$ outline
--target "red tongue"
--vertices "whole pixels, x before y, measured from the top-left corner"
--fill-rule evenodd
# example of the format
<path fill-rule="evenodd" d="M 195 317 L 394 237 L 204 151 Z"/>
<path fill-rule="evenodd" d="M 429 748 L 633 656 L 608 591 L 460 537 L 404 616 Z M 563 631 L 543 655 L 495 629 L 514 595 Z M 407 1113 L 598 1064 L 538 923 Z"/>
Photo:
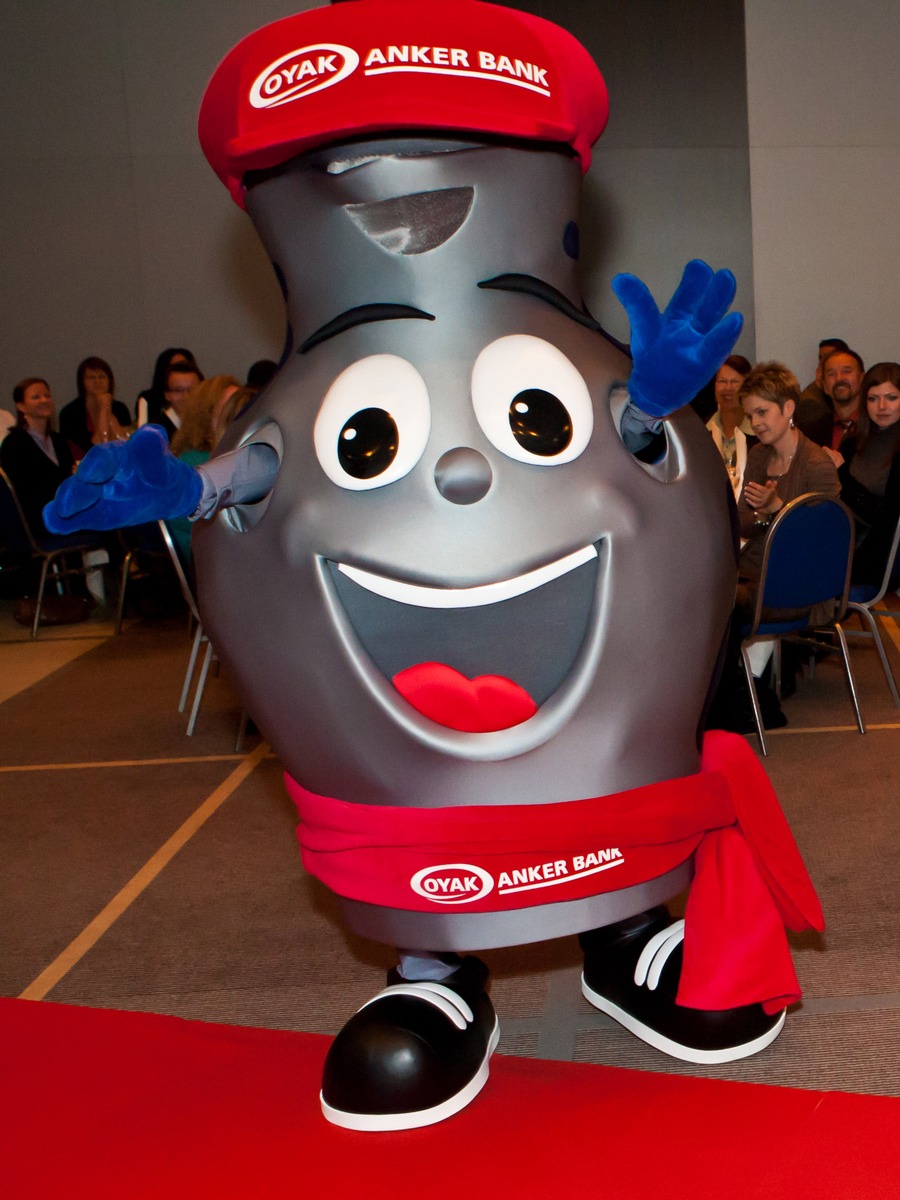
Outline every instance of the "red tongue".
<path fill-rule="evenodd" d="M 403 697 L 420 713 L 435 723 L 464 732 L 490 732 L 509 728 L 525 721 L 535 714 L 537 706 L 525 690 L 513 681 L 498 675 L 484 675 L 471 680 L 446 664 L 429 662 L 417 664 L 398 673 L 393 679 L 394 685 Z"/>

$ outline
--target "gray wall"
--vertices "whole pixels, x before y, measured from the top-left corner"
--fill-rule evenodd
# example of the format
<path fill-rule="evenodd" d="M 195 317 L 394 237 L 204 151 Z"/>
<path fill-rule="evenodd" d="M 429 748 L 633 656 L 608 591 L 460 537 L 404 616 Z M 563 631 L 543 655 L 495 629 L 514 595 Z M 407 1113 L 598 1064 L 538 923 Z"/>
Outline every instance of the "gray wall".
<path fill-rule="evenodd" d="M 897 289 L 900 278 L 900 104 L 892 92 L 900 47 L 900 4 L 895 0 L 869 0 L 864 4 L 841 0 L 746 0 L 756 324 L 759 356 L 784 358 L 807 380 L 812 377 L 819 338 L 842 335 L 869 363 L 900 359 Z"/>
<path fill-rule="evenodd" d="M 609 280 L 618 270 L 628 270 L 647 280 L 658 299 L 671 295 L 689 258 L 700 257 L 719 267 L 730 266 L 739 282 L 736 306 L 745 313 L 746 323 L 739 348 L 751 358 L 754 352 L 753 287 L 744 38 L 743 0 L 628 0 L 628 4 L 611 0 L 520 0 L 517 6 L 563 24 L 587 46 L 603 71 L 610 93 L 611 120 L 596 150 L 587 185 L 588 304 L 610 332 L 627 341 L 628 323 L 609 289 Z"/>
<path fill-rule="evenodd" d="M 0 401 L 10 408 L 10 386 L 24 374 L 45 374 L 60 405 L 74 395 L 74 367 L 89 352 L 108 358 L 117 374 L 119 396 L 129 402 L 149 381 L 154 356 L 167 344 L 187 344 L 207 373 L 243 372 L 255 357 L 278 357 L 283 333 L 281 298 L 248 219 L 237 210 L 204 161 L 196 140 L 196 114 L 206 82 L 220 58 L 250 29 L 312 4 L 289 0 L 0 0 L 0 119 L 3 318 L 0 334 Z M 644 277 L 661 297 L 673 290 L 684 262 L 696 255 L 733 268 L 740 281 L 739 304 L 750 319 L 741 346 L 753 356 L 753 287 L 742 3 L 738 0 L 628 0 L 559 0 L 553 3 L 518 4 L 565 24 L 590 47 L 608 80 L 613 114 L 588 180 L 586 234 L 589 305 L 614 334 L 625 338 L 628 326 L 607 285 L 616 270 L 632 270 Z"/>

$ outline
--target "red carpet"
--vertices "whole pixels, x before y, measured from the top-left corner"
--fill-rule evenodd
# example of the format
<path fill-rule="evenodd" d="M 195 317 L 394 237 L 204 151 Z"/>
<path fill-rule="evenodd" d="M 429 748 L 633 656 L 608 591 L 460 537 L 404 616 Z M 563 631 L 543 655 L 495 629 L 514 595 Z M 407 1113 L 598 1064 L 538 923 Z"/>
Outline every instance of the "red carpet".
<path fill-rule="evenodd" d="M 328 1040 L 324 1037 L 188 1022 L 166 1017 L 0 999 L 0 1193 L 11 1200 L 145 1200 L 215 1197 L 219 1200 L 278 1200 L 282 1198 L 400 1200 L 439 1195 L 465 1200 L 582 1197 L 600 1200 L 781 1198 L 835 1200 L 900 1196 L 900 1100 L 717 1082 L 573 1064 L 495 1057 L 489 1086 L 469 1108 L 443 1125 L 404 1133 L 363 1135 L 326 1125 L 318 1110 L 319 1075 Z"/>

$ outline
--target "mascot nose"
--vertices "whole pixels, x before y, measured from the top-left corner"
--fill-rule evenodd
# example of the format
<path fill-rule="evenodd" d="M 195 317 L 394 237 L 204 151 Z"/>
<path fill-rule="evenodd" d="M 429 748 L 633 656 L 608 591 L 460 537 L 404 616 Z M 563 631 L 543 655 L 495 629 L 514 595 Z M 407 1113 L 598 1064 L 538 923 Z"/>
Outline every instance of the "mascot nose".
<path fill-rule="evenodd" d="M 434 473 L 436 486 L 443 497 L 452 503 L 466 505 L 478 502 L 486 495 L 492 485 L 492 473 L 490 465 L 484 456 L 474 449 L 466 447 L 457 447 L 443 454 L 437 462 Z"/>

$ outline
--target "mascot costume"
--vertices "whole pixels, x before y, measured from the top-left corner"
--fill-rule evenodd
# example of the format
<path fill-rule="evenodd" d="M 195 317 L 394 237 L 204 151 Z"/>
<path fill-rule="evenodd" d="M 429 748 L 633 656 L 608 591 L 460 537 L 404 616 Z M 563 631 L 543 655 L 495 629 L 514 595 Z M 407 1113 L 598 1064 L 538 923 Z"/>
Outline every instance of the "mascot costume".
<path fill-rule="evenodd" d="M 580 934 L 585 998 L 657 1049 L 692 1063 L 721 1063 L 757 1052 L 775 1040 L 799 991 L 784 930 L 822 927 L 818 902 L 767 778 L 742 737 L 698 731 L 732 610 L 736 573 L 727 479 L 706 430 L 686 404 L 728 354 L 740 330 L 732 274 L 692 262 L 664 312 L 633 275 L 612 283 L 631 320 L 630 353 L 607 336 L 583 306 L 578 278 L 580 181 L 608 116 L 605 83 L 583 46 L 548 20 L 478 0 L 346 0 L 278 21 L 245 38 L 216 70 L 200 109 L 200 140 L 211 165 L 256 225 L 284 291 L 290 331 L 278 375 L 233 423 L 216 457 L 198 471 L 171 457 L 157 428 L 91 451 L 47 511 L 47 526 L 65 532 L 189 514 L 204 625 L 286 770 L 305 867 L 339 896 L 349 928 L 400 950 L 386 988 L 351 1017 L 329 1050 L 321 1095 L 326 1118 L 354 1130 L 394 1130 L 429 1124 L 461 1110 L 483 1087 L 499 1032 L 478 950 Z M 673 921 L 664 903 L 690 887 L 684 920 Z"/>

